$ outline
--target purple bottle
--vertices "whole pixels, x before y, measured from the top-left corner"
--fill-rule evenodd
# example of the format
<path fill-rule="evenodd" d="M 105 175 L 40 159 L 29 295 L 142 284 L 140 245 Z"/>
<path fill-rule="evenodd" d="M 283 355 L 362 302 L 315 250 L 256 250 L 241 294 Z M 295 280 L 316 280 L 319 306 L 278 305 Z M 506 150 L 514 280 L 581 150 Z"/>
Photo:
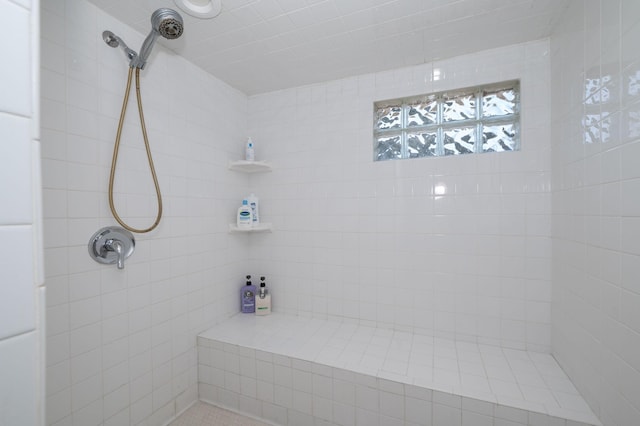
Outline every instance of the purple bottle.
<path fill-rule="evenodd" d="M 250 280 L 252 276 L 248 275 L 246 277 L 247 281 L 245 286 L 242 287 L 240 297 L 241 295 L 241 313 L 255 313 L 255 302 L 256 286 L 252 284 Z"/>

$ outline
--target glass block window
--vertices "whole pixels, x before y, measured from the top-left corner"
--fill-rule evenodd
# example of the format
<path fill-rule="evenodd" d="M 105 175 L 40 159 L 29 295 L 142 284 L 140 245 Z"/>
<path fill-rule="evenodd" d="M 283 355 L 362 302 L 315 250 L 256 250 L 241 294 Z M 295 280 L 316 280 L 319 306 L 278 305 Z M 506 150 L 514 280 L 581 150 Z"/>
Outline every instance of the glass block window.
<path fill-rule="evenodd" d="M 519 132 L 520 94 L 518 81 L 509 81 L 484 86 L 377 102 L 374 105 L 374 161 L 380 161 L 394 159 L 430 157 L 519 150 Z"/>

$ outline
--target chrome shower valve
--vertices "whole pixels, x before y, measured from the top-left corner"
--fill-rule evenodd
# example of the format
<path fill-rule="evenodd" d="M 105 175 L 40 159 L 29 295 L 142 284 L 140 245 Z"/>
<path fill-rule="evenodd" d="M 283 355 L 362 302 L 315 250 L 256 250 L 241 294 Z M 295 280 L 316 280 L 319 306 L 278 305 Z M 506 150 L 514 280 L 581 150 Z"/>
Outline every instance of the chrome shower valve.
<path fill-rule="evenodd" d="M 116 263 L 118 269 L 124 269 L 124 265 L 125 259 L 129 257 L 133 252 L 135 248 L 135 239 L 132 233 L 123 228 L 116 226 L 110 226 L 98 230 L 91 238 L 88 245 L 89 254 L 96 262 L 104 264 L 112 264 Z"/>

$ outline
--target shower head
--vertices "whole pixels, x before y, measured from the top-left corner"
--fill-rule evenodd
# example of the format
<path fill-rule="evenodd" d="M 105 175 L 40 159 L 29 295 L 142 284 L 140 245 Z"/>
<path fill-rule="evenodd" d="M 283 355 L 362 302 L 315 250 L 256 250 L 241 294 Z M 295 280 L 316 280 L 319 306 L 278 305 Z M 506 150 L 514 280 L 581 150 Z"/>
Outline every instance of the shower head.
<path fill-rule="evenodd" d="M 107 45 L 114 48 L 121 47 L 124 51 L 128 59 L 132 61 L 137 57 L 137 53 L 128 47 L 124 41 L 119 37 L 110 31 L 104 31 L 102 34 L 103 39 Z"/>
<path fill-rule="evenodd" d="M 154 11 L 151 17 L 152 30 L 144 41 L 139 54 L 128 47 L 123 40 L 110 31 L 104 31 L 102 35 L 104 42 L 111 47 L 121 47 L 125 53 L 130 62 L 130 67 L 143 69 L 157 39 L 159 35 L 169 39 L 175 39 L 181 36 L 184 30 L 183 21 L 181 15 L 174 10 L 166 8 L 161 8 Z"/>
<path fill-rule="evenodd" d="M 160 33 L 164 37 L 168 39 L 174 39 L 180 37 L 183 31 L 183 21 L 181 15 L 174 10 L 166 8 L 162 8 L 157 10 L 153 13 L 151 18 L 152 28 Z"/>
<path fill-rule="evenodd" d="M 181 36 L 184 30 L 182 16 L 174 10 L 166 8 L 160 8 L 155 11 L 151 17 L 152 30 L 144 41 L 139 54 L 132 66 L 143 69 L 150 54 L 157 38 L 160 35 L 168 39 L 175 39 Z"/>

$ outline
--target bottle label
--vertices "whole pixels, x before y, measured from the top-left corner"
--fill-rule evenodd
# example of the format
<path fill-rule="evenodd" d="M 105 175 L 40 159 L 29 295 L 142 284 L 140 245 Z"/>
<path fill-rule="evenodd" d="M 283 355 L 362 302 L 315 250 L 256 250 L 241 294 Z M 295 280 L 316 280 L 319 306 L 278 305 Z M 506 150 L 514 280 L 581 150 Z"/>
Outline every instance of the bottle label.
<path fill-rule="evenodd" d="M 239 212 L 238 221 L 239 224 L 247 225 L 251 225 L 252 223 L 252 218 L 251 214 L 249 210 L 247 210 Z"/>

